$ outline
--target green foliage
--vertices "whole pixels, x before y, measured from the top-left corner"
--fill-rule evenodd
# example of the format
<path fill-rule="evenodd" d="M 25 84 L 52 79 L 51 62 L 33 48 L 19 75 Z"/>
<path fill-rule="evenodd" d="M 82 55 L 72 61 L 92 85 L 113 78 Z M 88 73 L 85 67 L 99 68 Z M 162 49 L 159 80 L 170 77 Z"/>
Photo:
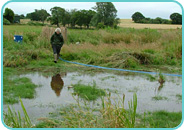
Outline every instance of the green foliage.
<path fill-rule="evenodd" d="M 176 94 L 176 96 L 178 100 L 182 100 L 182 95 L 180 94 Z"/>
<path fill-rule="evenodd" d="M 43 9 L 39 10 L 35 9 L 35 12 L 28 13 L 26 17 L 34 21 L 42 21 L 43 25 L 44 23 L 44 22 L 49 15 L 50 15 L 47 11 Z"/>
<path fill-rule="evenodd" d="M 95 100 L 100 97 L 103 96 L 105 96 L 105 91 L 101 89 L 99 89 L 96 87 L 96 83 L 94 81 L 93 86 L 89 85 L 77 84 L 73 85 L 74 87 L 74 92 L 78 94 L 81 98 L 83 98 L 87 100 Z"/>
<path fill-rule="evenodd" d="M 171 21 L 166 19 L 163 19 L 159 17 L 155 18 L 156 19 L 146 18 L 143 16 L 144 15 L 139 12 L 135 12 L 132 16 L 132 20 L 136 23 L 152 24 L 171 24 Z"/>
<path fill-rule="evenodd" d="M 147 79 L 151 81 L 151 82 L 156 81 L 157 81 L 157 78 L 151 75 L 147 75 Z"/>
<path fill-rule="evenodd" d="M 163 84 L 165 81 L 165 77 L 161 74 L 163 73 L 159 73 L 159 80 L 158 80 L 160 84 Z"/>
<path fill-rule="evenodd" d="M 26 77 L 21 78 L 16 75 L 16 77 L 12 78 L 11 76 L 12 74 L 16 74 L 18 72 L 14 72 L 13 69 L 5 68 L 4 67 L 3 75 L 4 73 L 3 78 L 3 101 L 6 105 L 7 103 L 11 104 L 18 103 L 18 97 L 25 98 L 30 98 L 28 99 L 34 98 L 35 92 L 35 88 L 38 87 L 29 80 L 31 79 L 25 78 Z"/>
<path fill-rule="evenodd" d="M 99 22 L 96 27 L 99 29 L 104 29 L 105 27 L 104 23 L 103 22 Z"/>
<path fill-rule="evenodd" d="M 11 109 L 8 105 L 8 111 L 3 113 L 4 117 L 4 121 L 7 126 L 14 128 L 31 128 L 32 126 L 32 124 L 25 108 L 21 99 L 20 97 L 19 100 L 21 104 L 22 110 L 24 114 L 24 117 L 21 117 L 21 115 L 19 111 L 17 113 L 15 110 L 11 110 Z"/>
<path fill-rule="evenodd" d="M 10 25 L 10 22 L 5 18 L 3 18 L 3 25 Z"/>
<path fill-rule="evenodd" d="M 143 29 L 139 32 L 142 32 L 139 34 L 141 43 L 149 43 L 156 42 L 160 37 L 160 35 L 158 31 L 153 29 Z"/>
<path fill-rule="evenodd" d="M 6 7 L 4 14 L 3 13 L 3 18 L 7 19 L 10 23 L 13 23 L 14 19 L 14 13 L 11 9 L 7 8 Z"/>
<path fill-rule="evenodd" d="M 172 20 L 172 24 L 182 24 L 182 15 L 178 13 L 174 13 L 170 15 L 170 19 Z"/>
<path fill-rule="evenodd" d="M 136 68 L 139 64 L 139 63 L 136 59 L 132 58 L 128 58 L 125 62 L 124 69 L 125 67 L 128 68 Z"/>
<path fill-rule="evenodd" d="M 141 117 L 141 121 L 140 122 L 144 125 L 139 127 L 148 128 L 150 128 L 148 127 L 153 128 L 174 128 L 178 126 L 181 122 L 182 118 L 182 112 L 170 112 L 162 111 L 158 111 L 156 112 L 148 112 L 148 113 L 143 116 L 145 117 Z"/>
<path fill-rule="evenodd" d="M 159 68 L 165 71 L 165 69 L 170 72 L 169 68 L 174 69 L 174 67 L 176 71 L 181 71 L 182 59 L 182 43 L 181 30 L 167 30 L 145 29 L 141 29 L 121 28 L 117 29 L 109 28 L 97 30 L 86 29 L 82 30 L 78 29 L 68 29 L 68 38 L 65 44 L 61 53 L 63 58 L 69 60 L 74 60 L 79 62 L 114 68 L 131 68 L 140 69 Z M 5 67 L 17 67 L 30 65 L 34 61 L 38 62 L 37 66 L 41 65 L 45 66 L 54 65 L 49 62 L 52 61 L 52 51 L 49 40 L 40 35 L 43 33 L 42 26 L 30 26 L 20 25 L 22 26 L 14 25 L 8 26 L 4 25 L 3 36 L 3 53 L 4 51 L 3 60 L 4 58 L 3 65 Z M 15 33 L 23 35 L 23 44 L 15 44 L 12 38 Z M 71 45 L 76 43 L 79 42 L 79 45 Z M 43 62 L 44 59 L 47 62 Z M 48 36 L 50 37 L 50 33 Z"/>
<path fill-rule="evenodd" d="M 118 24 L 116 19 L 117 15 L 117 11 L 113 3 L 109 2 L 96 2 L 96 7 L 93 8 L 95 9 L 97 13 L 94 16 L 92 20 L 94 21 L 92 21 L 93 25 L 95 25 L 97 28 L 98 23 L 102 23 L 106 26 L 110 26 L 113 27 L 113 26 Z"/>
<path fill-rule="evenodd" d="M 31 26 L 43 26 L 43 24 L 39 22 L 28 21 L 30 22 L 26 23 Z"/>
<path fill-rule="evenodd" d="M 144 50 L 143 51 L 143 52 L 151 54 L 155 54 L 155 51 L 152 49 L 146 49 Z"/>
<path fill-rule="evenodd" d="M 90 102 L 85 101 L 84 104 L 79 104 L 79 99 L 74 99 L 78 102 L 77 103 L 76 105 L 72 105 L 65 107 L 61 108 L 61 109 L 54 113 L 54 115 L 59 115 L 59 120 L 52 118 L 49 119 L 47 118 L 43 120 L 38 124 L 35 126 L 38 128 L 59 128 L 57 127 L 62 128 L 60 127 L 67 128 L 134 128 L 136 124 L 136 117 L 137 101 L 137 97 L 135 93 L 133 96 L 133 102 L 131 99 L 130 103 L 129 101 L 130 107 L 129 111 L 124 108 L 124 103 L 125 97 L 123 94 L 123 99 L 118 98 L 120 99 L 118 101 L 114 101 L 114 103 L 111 103 L 111 97 L 109 96 L 108 95 L 106 99 L 104 98 L 101 99 L 101 106 L 96 108 L 97 109 L 91 108 Z"/>
<path fill-rule="evenodd" d="M 81 27 L 83 25 L 87 27 L 88 28 L 89 28 L 92 17 L 94 16 L 96 12 L 91 10 L 78 10 L 80 11 L 76 11 L 74 15 L 74 19 L 76 20 L 74 20 L 77 25 Z"/>
<path fill-rule="evenodd" d="M 142 16 L 144 15 L 139 12 L 135 12 L 132 16 L 132 20 L 136 23 L 141 22 L 139 21 L 145 18 L 146 17 Z"/>
<path fill-rule="evenodd" d="M 65 18 L 65 13 L 66 15 L 65 9 L 60 7 L 54 7 L 50 9 L 52 15 L 51 16 L 48 20 L 52 23 L 51 24 L 57 25 L 59 28 L 59 25 L 62 21 L 63 18 Z"/>
<path fill-rule="evenodd" d="M 159 96 L 160 95 L 152 97 L 152 99 L 157 101 L 162 100 L 168 100 L 168 98 L 167 97 Z"/>

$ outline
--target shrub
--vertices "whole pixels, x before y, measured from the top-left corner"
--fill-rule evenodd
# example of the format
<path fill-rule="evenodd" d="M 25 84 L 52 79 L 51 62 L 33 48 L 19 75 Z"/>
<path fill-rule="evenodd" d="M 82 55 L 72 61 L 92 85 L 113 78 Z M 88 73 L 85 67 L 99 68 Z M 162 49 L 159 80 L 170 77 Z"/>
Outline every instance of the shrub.
<path fill-rule="evenodd" d="M 158 31 L 157 30 L 149 29 L 143 29 L 140 34 L 139 33 L 141 43 L 149 43 L 156 42 L 160 37 L 160 35 Z"/>
<path fill-rule="evenodd" d="M 43 24 L 38 22 L 29 21 L 27 24 L 31 26 L 43 26 Z"/>
<path fill-rule="evenodd" d="M 37 38 L 37 34 L 34 32 L 30 32 L 25 34 L 29 41 L 33 41 Z"/>
<path fill-rule="evenodd" d="M 3 18 L 3 25 L 10 25 L 10 23 L 7 19 Z"/>
<path fill-rule="evenodd" d="M 105 27 L 104 23 L 100 22 L 99 24 L 98 22 L 97 28 L 100 29 L 104 29 Z"/>

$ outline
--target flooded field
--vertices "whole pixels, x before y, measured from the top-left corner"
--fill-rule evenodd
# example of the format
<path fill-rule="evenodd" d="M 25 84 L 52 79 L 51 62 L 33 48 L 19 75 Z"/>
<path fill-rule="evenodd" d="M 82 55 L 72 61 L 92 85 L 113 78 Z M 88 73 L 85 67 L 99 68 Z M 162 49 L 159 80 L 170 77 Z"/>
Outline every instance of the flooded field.
<path fill-rule="evenodd" d="M 80 83 L 85 85 L 89 85 L 95 83 L 97 87 L 104 90 L 108 95 L 110 92 L 112 102 L 122 99 L 124 93 L 125 97 L 125 108 L 128 109 L 128 103 L 132 98 L 134 93 L 136 93 L 138 101 L 137 108 L 137 113 L 141 113 L 149 111 L 165 110 L 171 112 L 178 112 L 182 111 L 182 101 L 180 97 L 182 96 L 182 79 L 178 77 L 171 77 L 165 76 L 165 82 L 162 86 L 158 81 L 158 79 L 151 81 L 147 75 L 138 75 L 134 76 L 126 75 L 128 76 L 121 75 L 117 75 L 109 73 L 84 74 L 77 72 L 64 72 L 56 74 L 52 76 L 47 76 L 37 72 L 34 73 L 30 73 L 19 76 L 22 77 L 26 77 L 30 79 L 35 84 L 40 86 L 36 88 L 36 95 L 34 99 L 22 99 L 24 105 L 31 119 L 34 120 L 38 118 L 48 116 L 50 112 L 54 112 L 57 108 L 61 108 L 73 103 L 76 103 L 74 97 L 77 98 L 77 96 L 72 96 L 74 92 L 73 85 Z M 101 99 L 99 98 L 94 101 L 90 101 L 91 107 L 99 107 L 101 104 Z M 21 104 L 15 104 L 11 106 L 17 110 L 21 111 Z M 7 105 L 2 106 L 6 112 L 7 109 Z M 80 99 L 80 102 L 83 101 L 83 99 Z"/>

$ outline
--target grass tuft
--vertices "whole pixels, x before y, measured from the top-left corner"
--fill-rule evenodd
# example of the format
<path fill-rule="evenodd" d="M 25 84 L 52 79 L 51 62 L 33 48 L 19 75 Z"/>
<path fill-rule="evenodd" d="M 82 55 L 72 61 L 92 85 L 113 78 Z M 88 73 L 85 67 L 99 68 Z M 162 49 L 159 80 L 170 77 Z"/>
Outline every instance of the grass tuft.
<path fill-rule="evenodd" d="M 105 96 L 106 94 L 104 90 L 97 88 L 95 81 L 92 86 L 90 85 L 77 84 L 73 85 L 74 87 L 74 92 L 82 98 L 86 99 L 87 100 L 95 100 L 102 96 Z"/>

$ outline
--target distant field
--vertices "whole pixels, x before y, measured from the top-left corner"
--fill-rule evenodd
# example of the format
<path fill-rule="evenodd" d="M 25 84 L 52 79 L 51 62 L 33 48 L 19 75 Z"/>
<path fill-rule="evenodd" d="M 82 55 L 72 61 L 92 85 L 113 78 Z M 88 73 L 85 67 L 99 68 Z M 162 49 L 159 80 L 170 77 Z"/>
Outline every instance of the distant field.
<path fill-rule="evenodd" d="M 129 28 L 143 29 L 144 28 L 159 29 L 173 29 L 182 28 L 182 25 L 176 25 L 162 24 L 145 24 L 135 23 L 131 20 L 133 19 L 121 19 L 120 21 L 121 23 L 119 25 L 120 27 Z"/>

